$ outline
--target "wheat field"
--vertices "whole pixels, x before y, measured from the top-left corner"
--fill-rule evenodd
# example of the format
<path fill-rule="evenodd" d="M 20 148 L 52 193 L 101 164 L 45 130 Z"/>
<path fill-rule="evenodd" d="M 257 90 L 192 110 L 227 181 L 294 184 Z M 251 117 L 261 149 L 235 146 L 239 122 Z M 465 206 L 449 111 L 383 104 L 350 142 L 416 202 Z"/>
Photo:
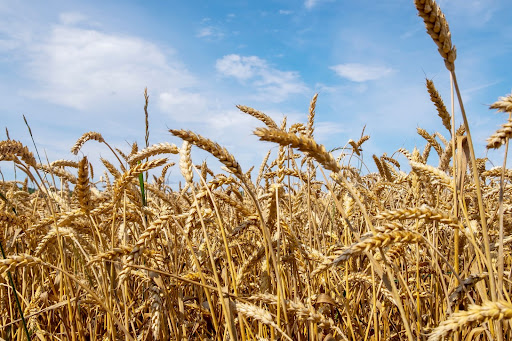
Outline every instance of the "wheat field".
<path fill-rule="evenodd" d="M 486 148 L 506 151 L 502 166 L 489 168 L 486 157 L 477 157 L 455 73 L 456 53 L 446 18 L 434 0 L 415 0 L 415 5 L 444 62 L 452 85 L 452 100 L 446 105 L 431 79 L 425 80 L 434 115 L 439 115 L 439 132 L 417 131 L 426 143 L 411 150 L 401 149 L 390 154 L 367 156 L 378 172 L 366 173 L 352 165 L 363 157 L 364 143 L 371 137 L 364 135 L 348 141 L 337 158 L 314 140 L 317 94 L 312 98 L 307 123 L 277 122 L 262 112 L 240 104 L 239 109 L 262 123 L 253 133 L 270 146 L 278 146 L 277 154 L 269 152 L 259 165 L 245 171 L 230 152 L 210 139 L 186 130 L 170 130 L 170 134 L 183 140 L 181 147 L 167 142 L 150 145 L 146 110 L 146 142 L 141 149 L 135 142 L 128 152 L 111 146 L 100 132 L 85 132 L 70 150 L 76 156 L 85 143 L 104 143 L 113 158 L 100 160 L 107 171 L 94 183 L 94 170 L 86 155 L 42 164 L 28 147 L 12 139 L 0 141 L 0 161 L 15 164 L 22 181 L 0 181 L 0 339 L 5 340 L 320 340 L 512 340 L 511 266 L 512 225 L 511 172 L 506 163 L 509 139 L 512 134 L 512 94 L 499 98 L 489 109 L 509 114 L 506 123 L 489 137 Z M 207 163 L 193 158 L 195 147 L 210 153 L 222 164 L 223 174 L 215 174 Z M 165 178 L 171 168 L 179 169 L 183 178 L 179 189 L 169 185 Z M 462 122 L 453 115 L 453 106 L 460 107 Z"/>

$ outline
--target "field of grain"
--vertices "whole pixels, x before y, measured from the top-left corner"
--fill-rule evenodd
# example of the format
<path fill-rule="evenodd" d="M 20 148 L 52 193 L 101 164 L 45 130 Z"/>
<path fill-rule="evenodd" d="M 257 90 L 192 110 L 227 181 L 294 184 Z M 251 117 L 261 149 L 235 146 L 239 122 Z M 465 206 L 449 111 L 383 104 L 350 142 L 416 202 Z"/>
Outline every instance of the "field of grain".
<path fill-rule="evenodd" d="M 489 137 L 487 148 L 506 150 L 502 167 L 489 168 L 487 158 L 476 156 L 455 73 L 456 52 L 446 19 L 434 0 L 415 0 L 416 7 L 446 66 L 454 92 L 446 105 L 431 80 L 426 79 L 426 90 L 431 95 L 433 115 L 439 114 L 439 131 L 433 133 L 417 128 L 426 143 L 418 149 L 391 151 L 391 155 L 366 155 L 379 172 L 367 173 L 353 167 L 362 157 L 366 136 L 348 141 L 337 158 L 315 141 L 315 110 L 317 95 L 312 98 L 307 123 L 290 125 L 276 121 L 259 111 L 242 105 L 237 108 L 263 123 L 253 134 L 279 148 L 275 156 L 269 152 L 256 169 L 242 169 L 234 154 L 207 138 L 185 130 L 169 130 L 184 141 L 180 147 L 166 142 L 149 146 L 147 122 L 145 146 L 124 151 L 109 145 L 100 132 L 87 132 L 70 149 L 76 156 L 85 143 L 104 143 L 111 151 L 112 159 L 100 159 L 107 170 L 99 182 L 92 182 L 94 169 L 87 157 L 42 163 L 28 147 L 15 140 L 0 141 L 0 161 L 15 163 L 20 181 L 0 181 L 0 336 L 1 340 L 316 340 L 512 340 L 511 259 L 512 224 L 511 173 L 506 164 L 509 137 L 512 133 L 512 94 L 498 99 L 490 108 L 509 115 L 507 123 Z M 211 153 L 223 166 L 223 174 L 214 174 L 207 163 L 193 158 L 194 147 Z M 178 168 L 183 177 L 181 188 L 172 188 L 165 180 L 170 167 Z M 457 104 L 463 119 L 459 123 L 451 113 Z M 399 164 L 398 155 L 402 154 L 409 164 Z"/>

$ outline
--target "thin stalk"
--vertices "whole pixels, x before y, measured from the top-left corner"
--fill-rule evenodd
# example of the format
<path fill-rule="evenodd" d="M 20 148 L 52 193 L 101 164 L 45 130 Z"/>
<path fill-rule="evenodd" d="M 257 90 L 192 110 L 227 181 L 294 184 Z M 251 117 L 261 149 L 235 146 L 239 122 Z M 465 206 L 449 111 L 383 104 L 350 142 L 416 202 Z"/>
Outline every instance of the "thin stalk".
<path fill-rule="evenodd" d="M 509 139 L 507 136 L 506 140 L 504 160 L 500 180 L 499 205 L 499 234 L 498 257 L 498 294 L 500 299 L 503 299 L 503 287 L 504 265 L 504 252 L 503 248 L 504 228 L 503 200 L 504 192 L 504 178 L 507 160 L 509 143 Z M 509 113 L 509 122 L 512 117 L 512 113 Z"/>
<path fill-rule="evenodd" d="M 497 297 L 496 292 L 496 286 L 490 250 L 490 244 L 487 224 L 487 220 L 483 204 L 482 192 L 479 178 L 477 172 L 476 158 L 468 122 L 463 103 L 456 77 L 455 72 L 451 71 L 452 76 L 455 89 L 458 99 L 462 115 L 466 130 L 467 137 L 471 158 L 471 163 L 473 170 L 473 175 L 477 197 L 483 238 L 487 267 L 489 274 L 491 300 L 496 301 Z"/>
<path fill-rule="evenodd" d="M 454 88 L 453 77 L 450 72 L 451 106 L 451 119 L 452 117 L 451 127 L 452 131 L 451 132 L 452 138 L 451 140 L 453 155 L 456 155 L 455 126 L 455 114 L 454 107 L 455 103 L 454 98 Z M 454 268 L 458 275 L 459 272 L 459 258 L 460 240 L 459 229 L 454 229 Z M 456 157 L 453 157 L 453 174 L 454 178 L 453 187 L 453 203 L 454 217 L 458 218 L 458 197 L 456 182 L 457 184 L 456 173 Z M 456 306 L 454 311 L 458 311 L 458 306 Z"/>

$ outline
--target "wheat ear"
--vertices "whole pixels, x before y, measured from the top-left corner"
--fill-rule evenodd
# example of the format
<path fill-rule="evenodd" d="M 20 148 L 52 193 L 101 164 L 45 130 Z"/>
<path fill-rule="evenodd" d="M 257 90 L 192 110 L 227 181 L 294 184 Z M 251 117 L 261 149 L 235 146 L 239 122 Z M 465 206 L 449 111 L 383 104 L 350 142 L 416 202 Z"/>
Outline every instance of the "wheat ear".
<path fill-rule="evenodd" d="M 251 304 L 236 302 L 236 308 L 237 312 L 245 316 L 250 317 L 266 325 L 270 326 L 274 328 L 278 331 L 288 340 L 293 341 L 274 321 L 271 313 L 263 309 Z"/>
<path fill-rule="evenodd" d="M 446 173 L 438 168 L 432 167 L 433 166 L 423 164 L 418 162 L 410 161 L 410 164 L 413 170 L 421 175 L 424 175 L 432 179 L 434 183 L 437 182 L 441 184 L 446 187 L 451 189 L 453 181 Z"/>
<path fill-rule="evenodd" d="M 441 156 L 443 152 L 443 150 L 441 146 L 437 140 L 425 130 L 421 128 L 418 127 L 417 130 L 418 134 L 423 137 L 426 141 L 430 143 L 433 148 L 435 149 L 439 156 Z M 423 159 L 426 160 L 426 158 Z"/>
<path fill-rule="evenodd" d="M 437 4 L 434 0 L 415 0 L 415 4 L 418 11 L 418 15 L 423 18 L 428 34 L 429 34 L 438 47 L 438 50 L 440 54 L 444 59 L 446 67 L 449 71 L 454 71 L 454 62 L 456 58 L 456 50 L 455 46 L 452 46 L 451 38 L 451 34 L 447 20 Z"/>
<path fill-rule="evenodd" d="M 77 155 L 78 152 L 87 141 L 91 140 L 95 140 L 101 143 L 105 141 L 100 133 L 96 132 L 88 132 L 84 134 L 76 141 L 76 142 L 74 146 L 71 148 L 71 152 L 76 155 Z"/>
<path fill-rule="evenodd" d="M 510 119 L 506 122 L 508 123 L 503 124 L 501 128 L 496 131 L 487 141 L 487 149 L 496 149 L 498 148 L 502 145 L 506 143 L 506 139 L 509 139 L 512 135 L 512 120 Z"/>
<path fill-rule="evenodd" d="M 440 324 L 430 335 L 428 341 L 436 341 L 467 325 L 485 322 L 483 321 L 494 320 L 512 319 L 512 304 L 504 300 L 500 300 L 495 302 L 489 301 L 485 302 L 481 305 L 470 305 L 468 310 L 454 313 L 449 319 L 442 322 Z"/>
<path fill-rule="evenodd" d="M 222 163 L 232 172 L 238 176 L 242 178 L 244 177 L 241 167 L 234 157 L 226 149 L 222 147 L 218 144 L 208 139 L 194 133 L 190 131 L 182 130 L 169 130 L 172 134 L 210 153 L 218 159 Z"/>
<path fill-rule="evenodd" d="M 78 163 L 74 161 L 59 159 L 61 160 L 57 160 L 50 163 L 50 167 L 69 167 L 78 168 Z"/>
<path fill-rule="evenodd" d="M 290 145 L 291 147 L 296 148 L 307 154 L 321 164 L 328 170 L 335 172 L 339 172 L 341 170 L 331 153 L 327 152 L 324 146 L 316 143 L 316 141 L 303 135 L 300 136 L 280 130 L 261 128 L 257 128 L 254 132 L 261 140 L 265 141 L 274 142 L 284 146 Z"/>
<path fill-rule="evenodd" d="M 396 230 L 391 232 L 381 233 L 377 233 L 366 238 L 358 242 L 353 244 L 346 249 L 336 258 L 328 263 L 324 263 L 317 267 L 311 274 L 312 277 L 324 271 L 333 266 L 335 266 L 342 262 L 347 260 L 351 257 L 366 251 L 377 248 L 384 247 L 393 243 L 418 243 L 424 240 L 422 235 L 411 231 Z"/>
<path fill-rule="evenodd" d="M 130 252 L 127 258 L 126 263 L 123 270 L 119 274 L 120 283 L 122 283 L 131 272 L 131 266 L 142 252 L 146 249 L 146 244 L 156 237 L 159 232 L 161 232 L 163 227 L 169 220 L 173 218 L 173 215 L 168 214 L 164 214 L 154 221 L 151 224 L 139 237 L 136 243 Z"/>
<path fill-rule="evenodd" d="M 500 112 L 505 112 L 512 113 L 512 93 L 504 97 L 500 97 L 498 101 L 494 103 L 490 106 L 490 109 L 497 109 L 499 113 Z"/>
<path fill-rule="evenodd" d="M 28 149 L 28 148 L 18 141 L 12 140 L 5 140 L 0 142 L 0 161 L 4 159 L 9 160 L 13 160 L 14 157 L 19 157 L 28 165 L 35 167 L 36 165 L 36 161 L 32 153 Z"/>
<path fill-rule="evenodd" d="M 152 160 L 142 164 L 136 165 L 124 173 L 121 177 L 116 180 L 113 191 L 114 195 L 113 194 L 114 204 L 118 200 L 125 186 L 138 176 L 138 175 L 151 169 L 155 168 L 164 164 L 168 161 L 165 158 L 163 159 L 158 159 Z"/>
<path fill-rule="evenodd" d="M 192 184 L 193 182 L 193 174 L 191 156 L 190 157 L 191 149 L 192 145 L 187 141 L 184 141 L 181 148 L 179 152 L 180 154 L 180 160 L 179 162 L 180 170 L 187 183 Z"/>
<path fill-rule="evenodd" d="M 274 120 L 264 113 L 254 109 L 253 108 L 241 105 L 237 105 L 237 108 L 243 112 L 248 114 L 256 118 L 264 123 L 270 128 L 274 129 L 278 129 L 278 127 Z"/>
<path fill-rule="evenodd" d="M 39 163 L 35 165 L 37 169 L 40 169 L 47 173 L 52 174 L 56 176 L 64 179 L 69 182 L 73 184 L 77 184 L 77 178 L 72 174 L 63 169 L 64 168 L 50 166 L 45 164 L 39 164 Z"/>
<path fill-rule="evenodd" d="M 165 142 L 165 143 L 156 144 L 148 147 L 133 154 L 128 157 L 128 163 L 132 164 L 136 164 L 137 162 L 150 157 L 153 156 L 167 153 L 174 154 L 178 154 L 179 150 L 176 145 Z"/>
<path fill-rule="evenodd" d="M 318 324 L 322 328 L 329 329 L 337 332 L 343 339 L 348 340 L 340 328 L 336 326 L 333 320 L 316 311 L 313 307 L 306 307 L 303 303 L 294 301 L 286 300 L 287 306 L 288 311 L 292 312 L 297 315 L 299 319 L 310 322 Z M 258 294 L 247 298 L 250 300 L 257 300 L 267 304 L 278 305 L 278 297 L 274 295 L 270 294 Z"/>
<path fill-rule="evenodd" d="M 426 84 L 429 95 L 430 93 L 430 98 L 436 107 L 439 116 L 442 120 L 442 122 L 446 129 L 451 133 L 451 116 L 448 112 L 447 109 L 432 80 L 426 79 Z"/>
<path fill-rule="evenodd" d="M 92 207 L 91 202 L 91 196 L 89 178 L 89 171 L 88 167 L 89 165 L 87 157 L 83 157 L 79 163 L 78 172 L 78 176 L 77 183 L 75 189 L 81 209 L 86 213 L 89 213 Z"/>
<path fill-rule="evenodd" d="M 447 224 L 455 228 L 460 227 L 458 220 L 453 217 L 449 213 L 427 207 L 418 207 L 414 208 L 409 208 L 394 210 L 390 210 L 379 213 L 375 218 L 380 219 L 393 220 L 416 219 L 425 219 L 433 221 L 438 221 L 442 223 Z"/>
<path fill-rule="evenodd" d="M 11 272 L 15 269 L 19 267 L 26 266 L 34 264 L 40 264 L 45 263 L 41 259 L 31 256 L 27 254 L 21 254 L 17 255 L 10 255 L 3 259 L 0 259 L 0 274 L 7 272 Z"/>
<path fill-rule="evenodd" d="M 308 119 L 307 130 L 307 135 L 308 137 L 313 138 L 314 126 L 315 112 L 317 99 L 318 97 L 318 93 L 316 93 L 313 97 L 310 103 Z"/>

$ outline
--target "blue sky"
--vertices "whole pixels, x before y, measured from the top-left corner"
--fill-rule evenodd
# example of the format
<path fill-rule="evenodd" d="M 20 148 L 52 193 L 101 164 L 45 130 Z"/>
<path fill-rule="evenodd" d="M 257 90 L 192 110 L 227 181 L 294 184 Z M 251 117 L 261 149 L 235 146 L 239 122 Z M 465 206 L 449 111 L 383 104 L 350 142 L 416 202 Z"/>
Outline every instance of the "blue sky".
<path fill-rule="evenodd" d="M 435 45 L 425 31 L 423 21 L 417 16 L 413 0 L 367 1 L 316 0 L 292 1 L 8 1 L 0 0 L 0 123 L 9 129 L 10 136 L 33 148 L 21 114 L 29 120 L 38 148 L 45 151 L 49 159 L 77 159 L 68 151 L 77 139 L 86 131 L 99 131 L 110 144 L 127 151 L 131 142 L 144 143 L 143 91 L 147 85 L 150 98 L 150 144 L 168 141 L 180 145 L 181 141 L 171 136 L 167 129 L 189 129 L 215 140 L 232 152 L 246 169 L 259 164 L 266 151 L 274 145 L 257 141 L 251 131 L 261 123 L 255 119 L 238 111 L 236 104 L 251 106 L 268 114 L 278 121 L 287 116 L 289 124 L 306 121 L 310 98 L 319 91 L 315 138 L 329 148 L 344 146 L 349 139 L 358 139 L 364 126 L 371 139 L 365 143 L 366 162 L 371 164 L 371 154 L 391 154 L 401 147 L 411 149 L 416 145 L 423 148 L 425 141 L 415 133 L 419 126 L 430 132 L 440 131 L 448 137 L 425 88 L 425 77 L 432 78 L 448 106 L 449 102 L 449 76 Z M 487 106 L 512 91 L 512 26 L 509 3 L 505 0 L 452 0 L 439 2 L 450 24 L 452 39 L 458 50 L 456 69 L 479 156 L 483 156 L 485 141 L 507 118 L 491 111 Z M 89 141 L 82 153 L 95 160 L 101 156 L 112 159 L 106 147 Z M 0 168 L 7 178 L 12 178 L 12 165 L 3 162 Z M 199 164 L 205 157 L 214 166 L 213 158 L 196 152 L 193 161 Z M 489 155 L 498 162 L 502 157 L 502 150 Z"/>

